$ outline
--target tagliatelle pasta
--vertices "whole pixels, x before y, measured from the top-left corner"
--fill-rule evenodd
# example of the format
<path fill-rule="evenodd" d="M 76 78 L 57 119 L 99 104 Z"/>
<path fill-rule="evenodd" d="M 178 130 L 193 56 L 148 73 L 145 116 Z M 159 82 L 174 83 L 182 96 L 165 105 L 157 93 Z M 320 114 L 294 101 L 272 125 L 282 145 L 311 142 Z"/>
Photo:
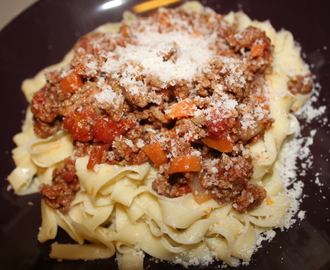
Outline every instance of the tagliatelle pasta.
<path fill-rule="evenodd" d="M 276 32 L 269 22 L 253 21 L 241 11 L 222 16 L 196 2 L 189 2 L 174 10 L 162 9 L 148 19 L 139 18 L 129 12 L 124 14 L 124 22 L 104 25 L 82 39 L 60 64 L 48 68 L 45 81 L 43 72 L 23 83 L 23 92 L 32 105 L 27 112 L 22 131 L 13 138 L 17 146 L 12 152 L 16 167 L 7 179 L 18 195 L 41 192 L 44 198 L 41 203 L 42 221 L 38 237 L 40 243 L 56 238 L 58 227 L 64 229 L 77 244 L 52 244 L 50 257 L 55 259 L 84 260 L 104 259 L 116 256 L 120 269 L 143 269 L 143 261 L 146 254 L 158 259 L 185 265 L 209 264 L 216 260 L 222 261 L 231 266 L 238 266 L 241 259 L 248 262 L 256 249 L 258 236 L 277 228 L 288 228 L 292 199 L 280 175 L 285 166 L 279 156 L 284 143 L 299 130 L 299 124 L 294 114 L 310 96 L 311 84 L 309 71 L 291 34 L 283 30 Z M 140 125 L 143 131 L 137 135 L 136 125 Z M 159 27 L 155 32 L 152 25 Z"/>

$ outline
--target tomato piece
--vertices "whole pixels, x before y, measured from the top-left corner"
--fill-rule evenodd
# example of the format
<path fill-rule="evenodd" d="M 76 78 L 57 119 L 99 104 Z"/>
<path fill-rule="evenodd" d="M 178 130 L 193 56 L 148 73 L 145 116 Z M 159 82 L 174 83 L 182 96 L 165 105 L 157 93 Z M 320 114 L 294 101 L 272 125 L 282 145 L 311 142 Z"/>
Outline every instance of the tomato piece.
<path fill-rule="evenodd" d="M 96 115 L 95 114 L 92 110 L 86 109 L 84 109 L 79 111 L 75 111 L 64 118 L 63 122 L 64 128 L 65 128 L 69 131 L 71 135 L 73 140 L 82 141 L 82 142 L 86 142 L 93 139 L 93 125 L 94 119 Z"/>
<path fill-rule="evenodd" d="M 102 116 L 97 119 L 94 125 L 94 134 L 95 138 L 104 143 L 110 143 L 114 141 L 116 137 L 125 134 L 128 130 L 134 126 L 134 123 L 126 119 L 121 119 L 118 121 L 113 120 L 110 116 Z"/>
<path fill-rule="evenodd" d="M 216 137 L 220 137 L 225 131 L 229 131 L 229 124 L 230 120 L 231 119 L 222 117 L 219 115 L 212 115 L 210 120 L 206 123 L 207 128 L 210 135 Z"/>
<path fill-rule="evenodd" d="M 73 71 L 72 71 L 65 77 L 64 77 L 60 83 L 60 87 L 62 91 L 70 93 L 74 93 L 80 89 L 83 85 L 83 83 L 82 79 L 80 75 Z"/>
<path fill-rule="evenodd" d="M 155 165 L 156 166 L 158 167 L 163 164 L 167 162 L 167 159 L 165 151 L 163 150 L 160 142 L 156 142 L 148 145 L 146 145 L 141 148 L 147 155 Z"/>
<path fill-rule="evenodd" d="M 76 174 L 74 172 L 68 171 L 65 175 L 65 177 L 64 177 L 67 182 L 71 182 L 76 178 Z"/>

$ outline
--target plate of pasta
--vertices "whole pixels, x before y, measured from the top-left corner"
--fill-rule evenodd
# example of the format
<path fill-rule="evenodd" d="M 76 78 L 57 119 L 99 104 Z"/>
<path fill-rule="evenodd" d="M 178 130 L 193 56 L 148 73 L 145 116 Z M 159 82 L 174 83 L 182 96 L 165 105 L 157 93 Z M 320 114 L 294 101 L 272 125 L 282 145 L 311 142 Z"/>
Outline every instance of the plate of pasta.
<path fill-rule="evenodd" d="M 330 129 L 328 104 L 330 100 L 330 34 L 326 11 L 329 4 L 323 2 L 277 1 L 136 1 L 132 0 L 66 1 L 47 0 L 38 2 L 26 10 L 0 32 L 1 100 L 3 134 L 1 144 L 1 212 L 0 259 L 4 269 L 136 269 L 329 269 L 330 235 L 329 187 Z"/>

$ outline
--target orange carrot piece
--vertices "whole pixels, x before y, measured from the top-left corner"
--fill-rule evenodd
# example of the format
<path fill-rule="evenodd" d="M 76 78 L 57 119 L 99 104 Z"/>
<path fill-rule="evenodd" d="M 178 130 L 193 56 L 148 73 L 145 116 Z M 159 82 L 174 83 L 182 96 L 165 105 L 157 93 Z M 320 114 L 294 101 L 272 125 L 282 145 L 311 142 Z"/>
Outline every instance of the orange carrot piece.
<path fill-rule="evenodd" d="M 156 142 L 148 145 L 146 145 L 141 148 L 147 155 L 155 165 L 156 166 L 158 167 L 163 164 L 167 162 L 167 159 L 165 151 L 163 150 L 160 142 Z"/>
<path fill-rule="evenodd" d="M 228 153 L 232 152 L 233 150 L 234 142 L 230 140 L 225 136 L 223 136 L 218 138 L 216 137 L 206 137 L 200 140 L 203 142 L 203 143 L 211 148 L 215 149 L 221 152 Z"/>
<path fill-rule="evenodd" d="M 195 108 L 195 103 L 193 100 L 187 99 L 185 100 L 183 100 L 169 107 L 169 112 L 165 115 L 166 119 L 170 120 L 171 119 L 178 119 L 180 118 L 192 116 L 194 112 Z"/>
<path fill-rule="evenodd" d="M 80 89 L 78 88 L 81 88 L 83 84 L 81 76 L 75 72 L 72 72 L 67 75 L 67 76 L 63 78 L 60 84 L 60 89 L 61 87 L 62 91 L 70 93 L 74 93 Z"/>
<path fill-rule="evenodd" d="M 181 172 L 196 172 L 200 171 L 201 167 L 200 161 L 198 156 L 192 155 L 190 156 L 185 156 L 173 158 L 173 159 L 170 163 L 169 174 L 171 174 Z"/>

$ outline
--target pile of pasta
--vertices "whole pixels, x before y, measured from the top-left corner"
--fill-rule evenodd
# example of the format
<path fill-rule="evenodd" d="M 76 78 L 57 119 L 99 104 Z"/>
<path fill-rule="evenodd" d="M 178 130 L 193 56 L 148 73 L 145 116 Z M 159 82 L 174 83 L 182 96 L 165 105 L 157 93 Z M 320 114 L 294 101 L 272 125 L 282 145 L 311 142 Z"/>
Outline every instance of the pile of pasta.
<path fill-rule="evenodd" d="M 269 87 L 270 110 L 275 122 L 250 149 L 254 167 L 254 174 L 251 181 L 264 187 L 268 196 L 261 206 L 245 214 L 240 214 L 233 209 L 231 203 L 220 204 L 212 199 L 201 204 L 196 203 L 191 194 L 176 198 L 167 198 L 159 195 L 150 188 L 158 170 L 149 163 L 135 166 L 122 166 L 103 164 L 97 165 L 95 170 L 87 170 L 88 156 L 75 159 L 75 165 L 81 188 L 77 193 L 69 211 L 64 213 L 52 208 L 42 201 L 42 222 L 38 237 L 40 243 L 55 238 L 59 227 L 66 231 L 77 244 L 52 244 L 50 258 L 73 260 L 77 259 L 90 260 L 117 257 L 120 269 L 142 269 L 145 253 L 157 259 L 188 265 L 206 264 L 218 259 L 232 266 L 238 265 L 240 260 L 249 261 L 256 248 L 258 235 L 268 230 L 285 227 L 290 204 L 293 199 L 289 196 L 281 177 L 281 171 L 284 165 L 278 157 L 285 140 L 299 129 L 299 124 L 293 113 L 301 107 L 308 95 L 292 95 L 288 89 L 290 74 L 308 75 L 309 71 L 300 55 L 300 49 L 295 44 L 290 32 L 283 30 L 276 32 L 269 22 L 253 21 L 242 12 L 226 14 L 226 21 L 238 24 L 239 30 L 251 25 L 264 30 L 274 46 L 274 57 L 273 72 L 267 76 Z M 67 157 L 73 155 L 74 147 L 69 133 L 62 131 L 46 139 L 40 139 L 33 133 L 33 116 L 28 108 L 22 131 L 13 138 L 17 146 L 12 152 L 16 167 L 7 179 L 18 195 L 36 193 L 41 183 L 51 184 L 53 169 Z M 32 95 L 46 83 L 42 71 L 34 78 L 23 81 L 23 91 L 30 102 Z M 184 4 L 184 8 L 202 12 L 212 12 L 196 2 Z M 120 28 L 120 23 L 104 25 L 94 31 L 116 31 Z M 68 65 L 72 56 L 71 51 L 61 63 L 48 68 L 60 68 Z M 133 14 L 126 14 L 123 19 L 132 18 Z"/>

